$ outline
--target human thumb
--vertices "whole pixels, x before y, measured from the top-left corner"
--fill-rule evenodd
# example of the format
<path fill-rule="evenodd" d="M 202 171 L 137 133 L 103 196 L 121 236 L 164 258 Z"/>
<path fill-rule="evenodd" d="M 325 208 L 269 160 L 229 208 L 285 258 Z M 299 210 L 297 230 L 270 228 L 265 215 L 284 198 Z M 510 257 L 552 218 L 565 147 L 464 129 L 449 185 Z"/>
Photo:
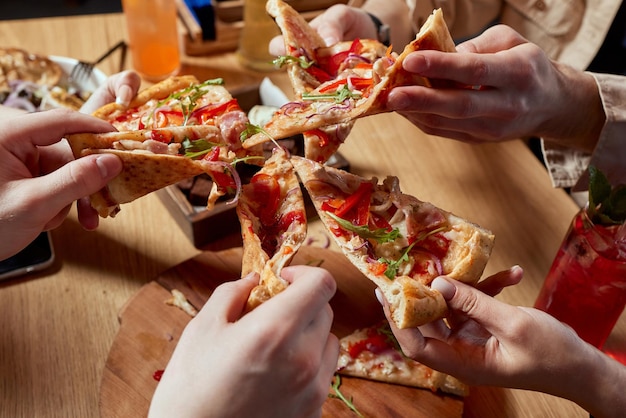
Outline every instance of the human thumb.
<path fill-rule="evenodd" d="M 32 181 L 37 181 L 40 189 L 39 196 L 44 199 L 48 211 L 55 212 L 70 204 L 74 201 L 94 193 L 104 187 L 109 181 L 120 173 L 122 169 L 122 162 L 117 156 L 110 154 L 94 154 L 71 161 L 55 171 Z"/>

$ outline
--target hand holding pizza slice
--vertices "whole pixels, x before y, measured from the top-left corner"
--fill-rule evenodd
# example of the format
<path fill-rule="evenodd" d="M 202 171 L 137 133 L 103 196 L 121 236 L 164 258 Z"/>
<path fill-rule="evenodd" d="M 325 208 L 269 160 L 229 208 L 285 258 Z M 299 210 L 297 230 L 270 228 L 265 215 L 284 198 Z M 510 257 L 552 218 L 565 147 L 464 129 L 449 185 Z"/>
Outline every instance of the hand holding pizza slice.
<path fill-rule="evenodd" d="M 212 206 L 218 198 L 229 192 L 234 192 L 236 201 L 241 184 L 233 162 L 251 157 L 250 162 L 260 164 L 263 160 L 260 146 L 245 150 L 241 145 L 240 137 L 249 120 L 236 101 L 224 87 L 221 79 L 210 80 L 200 83 L 193 75 L 170 78 L 139 92 L 127 108 L 113 102 L 95 111 L 94 115 L 110 122 L 119 132 L 100 134 L 89 133 L 69 135 L 68 140 L 75 158 L 94 153 L 113 153 L 123 160 L 123 170 L 105 188 L 89 197 L 92 205 L 102 217 L 113 216 L 118 212 L 120 204 L 129 202 L 154 191 L 202 173 L 207 173 L 213 180 L 213 188 L 208 200 L 208 208 Z"/>
<path fill-rule="evenodd" d="M 304 203 L 301 189 L 293 167 L 284 150 L 276 147 L 262 169 L 252 177 L 251 182 L 243 186 L 236 210 L 240 222 L 243 241 L 242 277 L 251 272 L 260 273 L 260 283 L 251 291 L 246 308 L 249 311 L 285 289 L 288 283 L 280 277 L 281 270 L 291 261 L 305 239 L 307 231 L 307 223 Z"/>
<path fill-rule="evenodd" d="M 306 22 L 300 23 L 302 35 L 292 40 L 286 36 L 287 53 L 294 53 L 290 70 L 292 81 L 299 79 L 300 98 L 281 107 L 264 127 L 264 131 L 251 137 L 244 143 L 244 147 L 255 146 L 272 138 L 277 139 L 338 124 L 353 122 L 357 118 L 389 111 L 386 105 L 389 92 L 395 87 L 407 85 L 417 85 L 432 86 L 431 80 L 415 75 L 404 70 L 402 65 L 405 57 L 410 53 L 422 49 L 434 49 L 449 52 L 457 51 L 444 20 L 442 11 L 438 8 L 427 20 L 413 41 L 406 46 L 401 54 L 397 56 L 388 49 L 381 54 L 382 44 L 371 40 L 354 40 L 346 50 L 344 42 L 330 48 L 304 49 L 296 49 L 297 42 L 303 39 L 310 39 L 312 30 Z M 290 30 L 297 34 L 298 25 L 291 25 Z M 270 0 L 270 2 L 281 4 L 281 0 Z"/>
<path fill-rule="evenodd" d="M 443 317 L 447 310 L 445 300 L 439 292 L 431 288 L 430 284 L 435 277 L 442 275 L 474 285 L 479 279 L 489 258 L 494 240 L 493 234 L 489 231 L 430 204 L 401 192 L 397 177 L 387 177 L 381 185 L 376 178 L 368 179 L 340 170 L 297 157 L 291 157 L 294 167 L 308 192 L 322 221 L 346 256 L 360 271 L 380 288 L 389 303 L 392 318 L 399 328 L 416 327 Z"/>

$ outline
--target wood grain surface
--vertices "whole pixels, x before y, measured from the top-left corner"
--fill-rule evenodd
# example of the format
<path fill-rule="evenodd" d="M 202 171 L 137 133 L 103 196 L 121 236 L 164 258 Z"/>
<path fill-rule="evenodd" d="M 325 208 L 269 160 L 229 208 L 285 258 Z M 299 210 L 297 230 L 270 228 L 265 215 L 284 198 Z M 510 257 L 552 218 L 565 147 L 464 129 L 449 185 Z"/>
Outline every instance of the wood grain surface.
<path fill-rule="evenodd" d="M 205 252 L 166 271 L 154 281 L 147 284 L 130 300 L 120 313 L 120 329 L 113 343 L 104 370 L 100 395 L 101 417 L 106 418 L 145 416 L 157 382 L 153 376 L 156 371 L 164 369 L 190 316 L 178 308 L 165 304 L 172 288 L 180 290 L 196 308 L 201 307 L 216 287 L 223 282 L 238 279 L 241 269 L 241 248 L 235 248 L 219 252 Z M 369 381 L 357 378 L 342 377 L 341 390 L 344 395 L 352 398 L 357 409 L 366 417 L 462 417 L 464 398 L 432 392 L 428 390 Z M 319 262 L 334 275 L 338 286 L 337 292 L 331 302 L 335 315 L 332 331 L 340 338 L 356 329 L 373 324 L 383 317 L 381 306 L 374 297 L 374 285 L 338 252 L 311 246 L 304 246 L 291 264 L 310 264 Z M 323 417 L 355 417 L 354 413 L 340 400 L 329 398 L 323 406 Z"/>

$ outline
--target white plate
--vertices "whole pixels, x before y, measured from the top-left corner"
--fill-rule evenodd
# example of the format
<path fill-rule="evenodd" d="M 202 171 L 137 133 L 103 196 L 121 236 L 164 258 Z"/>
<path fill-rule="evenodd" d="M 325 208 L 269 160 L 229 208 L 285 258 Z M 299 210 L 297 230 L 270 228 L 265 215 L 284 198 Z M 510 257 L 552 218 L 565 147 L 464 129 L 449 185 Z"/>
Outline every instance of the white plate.
<path fill-rule="evenodd" d="M 94 68 L 93 71 L 89 77 L 82 79 L 77 82 L 77 87 L 86 92 L 92 93 L 96 88 L 105 83 L 107 76 L 106 74 L 97 68 Z M 64 79 L 62 79 L 60 84 L 63 85 L 67 83 L 67 78 L 79 61 L 73 58 L 52 55 L 47 57 L 58 65 L 64 70 Z"/>

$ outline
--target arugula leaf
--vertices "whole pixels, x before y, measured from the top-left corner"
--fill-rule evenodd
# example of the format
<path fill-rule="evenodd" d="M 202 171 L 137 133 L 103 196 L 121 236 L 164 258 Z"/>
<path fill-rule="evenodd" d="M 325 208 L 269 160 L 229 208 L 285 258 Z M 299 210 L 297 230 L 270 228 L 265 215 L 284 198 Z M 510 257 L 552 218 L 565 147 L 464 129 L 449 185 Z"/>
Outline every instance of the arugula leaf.
<path fill-rule="evenodd" d="M 589 204 L 587 209 L 589 218 L 596 224 L 607 225 L 622 224 L 626 219 L 626 185 L 623 184 L 613 187 L 608 180 L 604 173 L 594 166 L 589 166 Z"/>
<path fill-rule="evenodd" d="M 349 221 L 339 217 L 331 212 L 327 212 L 327 215 L 336 222 L 344 229 L 353 232 L 362 238 L 367 239 L 373 239 L 380 243 L 382 243 L 394 241 L 401 236 L 399 230 L 395 228 L 388 232 L 385 228 L 381 228 L 374 230 L 370 230 L 368 226 L 360 226 L 354 225 Z"/>
<path fill-rule="evenodd" d="M 146 124 L 151 120 L 154 115 L 155 110 L 159 108 L 171 100 L 180 100 L 184 120 L 183 125 L 187 124 L 189 116 L 197 104 L 196 101 L 209 91 L 204 88 L 210 85 L 223 85 L 224 81 L 223 78 L 216 78 L 207 80 L 199 84 L 195 84 L 176 92 L 172 93 L 164 99 L 157 102 L 156 106 L 148 116 Z M 193 94 L 189 94 L 190 92 L 194 92 Z"/>
<path fill-rule="evenodd" d="M 447 227 L 440 227 L 430 231 L 426 232 L 416 238 L 414 242 L 407 247 L 405 249 L 401 255 L 397 260 L 391 260 L 380 257 L 377 261 L 381 263 L 387 264 L 387 268 L 385 271 L 385 276 L 392 280 L 396 277 L 398 270 L 402 262 L 409 262 L 408 254 L 416 243 L 422 241 L 428 237 L 437 233 L 445 230 Z"/>
<path fill-rule="evenodd" d="M 272 61 L 275 66 L 279 68 L 290 63 L 294 63 L 298 64 L 301 68 L 306 69 L 310 67 L 315 64 L 315 61 L 309 61 L 303 56 L 297 57 L 290 55 L 286 55 L 284 56 L 280 56 Z"/>
<path fill-rule="evenodd" d="M 196 159 L 204 155 L 209 153 L 214 147 L 220 145 L 220 144 L 207 141 L 206 139 L 190 140 L 189 138 L 185 138 L 181 144 L 183 148 L 184 154 L 185 157 L 193 159 Z"/>
<path fill-rule="evenodd" d="M 253 135 L 258 133 L 262 133 L 266 135 L 272 142 L 276 143 L 276 142 L 272 136 L 265 130 L 261 127 L 250 123 L 246 123 L 246 128 L 241 132 L 240 136 L 240 140 L 242 143 L 244 142 Z"/>
<path fill-rule="evenodd" d="M 413 242 L 413 243 L 406 247 L 401 256 L 396 260 L 389 260 L 381 257 L 377 261 L 381 263 L 388 264 L 384 274 L 392 281 L 396 276 L 401 263 L 410 261 L 409 260 L 408 254 L 413 247 L 417 241 Z"/>
<path fill-rule="evenodd" d="M 302 100 L 332 100 L 336 103 L 341 103 L 347 99 L 359 99 L 362 97 L 362 93 L 358 91 L 352 91 L 346 83 L 339 89 L 333 93 L 322 94 L 318 94 L 302 93 Z"/>
<path fill-rule="evenodd" d="M 343 401 L 348 407 L 351 410 L 359 417 L 364 417 L 357 409 L 353 403 L 352 396 L 349 399 L 344 396 L 339 389 L 341 384 L 341 380 L 340 375 L 336 374 L 333 382 L 332 387 L 335 393 L 327 395 L 332 398 L 337 398 Z"/>

